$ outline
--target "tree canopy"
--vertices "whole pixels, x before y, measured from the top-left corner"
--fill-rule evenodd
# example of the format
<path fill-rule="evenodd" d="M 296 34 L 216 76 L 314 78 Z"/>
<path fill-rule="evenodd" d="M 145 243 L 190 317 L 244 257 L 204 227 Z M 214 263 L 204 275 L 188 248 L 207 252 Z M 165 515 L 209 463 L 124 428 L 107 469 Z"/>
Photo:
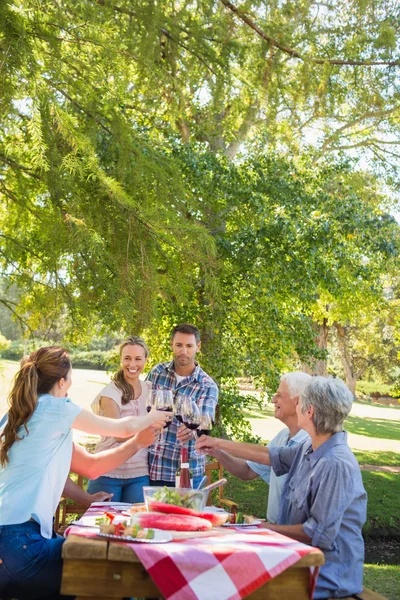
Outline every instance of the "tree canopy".
<path fill-rule="evenodd" d="M 19 293 L 15 298 L 2 288 L 0 301 L 22 320 L 25 328 L 50 336 L 60 327 L 68 340 L 82 340 L 100 327 L 107 331 L 146 331 L 156 340 L 176 321 L 193 320 L 201 326 L 204 343 L 202 362 L 218 381 L 231 380 L 243 372 L 272 385 L 287 362 L 325 357 L 315 344 L 315 328 L 327 321 L 345 324 L 379 303 L 382 291 L 398 268 L 399 227 L 389 212 L 391 204 L 375 174 L 365 172 L 365 157 L 385 165 L 386 180 L 395 188 L 398 135 L 399 7 L 395 2 L 352 0 L 330 4 L 309 1 L 261 2 L 198 1 L 193 3 L 115 0 L 6 0 L 0 4 L 0 273 Z M 233 394 L 221 406 L 228 414 L 234 404 Z M 363 151 L 364 163 L 356 162 Z"/>

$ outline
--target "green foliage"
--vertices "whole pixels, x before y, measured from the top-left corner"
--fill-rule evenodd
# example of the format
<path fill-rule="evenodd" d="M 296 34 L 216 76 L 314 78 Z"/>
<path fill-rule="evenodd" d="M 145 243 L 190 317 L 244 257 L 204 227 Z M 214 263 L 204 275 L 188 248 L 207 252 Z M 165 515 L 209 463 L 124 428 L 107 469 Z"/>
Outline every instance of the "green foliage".
<path fill-rule="evenodd" d="M 81 352 L 71 352 L 70 357 L 74 368 L 80 368 L 101 369 L 106 370 L 108 365 L 109 357 L 109 353 L 104 351 L 96 350 Z"/>
<path fill-rule="evenodd" d="M 399 231 L 376 181 L 343 160 L 323 160 L 341 147 L 365 145 L 379 160 L 386 141 L 398 139 L 396 69 L 335 63 L 399 60 L 393 37 L 399 31 L 398 7 L 380 1 L 341 1 L 332 10 L 316 12 L 313 2 L 268 5 L 261 12 L 256 1 L 241 6 L 260 29 L 274 36 L 274 43 L 262 38 L 231 10 L 210 0 L 191 5 L 162 2 L 5 1 L 0 5 L 0 272 L 22 295 L 15 304 L 7 305 L 20 321 L 24 337 L 62 340 L 63 345 L 87 343 L 104 332 L 144 333 L 151 343 L 152 360 L 167 356 L 170 326 L 181 321 L 195 321 L 202 330 L 202 365 L 221 385 L 221 425 L 232 423 L 238 435 L 246 426 L 241 413 L 243 401 L 232 383 L 239 374 L 255 378 L 267 391 L 275 387 L 282 369 L 307 359 L 324 358 L 324 351 L 315 347 L 314 318 L 358 317 L 381 309 L 382 269 L 389 276 L 398 268 Z M 311 145 L 306 131 L 318 127 Z"/>
<path fill-rule="evenodd" d="M 386 384 L 378 383 L 371 381 L 358 381 L 356 390 L 365 395 L 370 395 L 374 394 L 378 397 L 379 396 L 387 396 L 398 397 L 393 388 L 393 386 Z"/>
<path fill-rule="evenodd" d="M 9 339 L 8 341 L 4 336 L 0 334 L 0 353 L 3 353 L 9 347 L 11 343 Z"/>

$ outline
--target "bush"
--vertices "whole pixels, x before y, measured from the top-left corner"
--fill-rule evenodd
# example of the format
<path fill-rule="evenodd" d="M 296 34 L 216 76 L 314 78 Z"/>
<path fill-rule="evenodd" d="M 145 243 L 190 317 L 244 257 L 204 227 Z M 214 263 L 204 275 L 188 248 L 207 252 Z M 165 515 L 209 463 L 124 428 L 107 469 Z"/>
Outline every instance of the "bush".
<path fill-rule="evenodd" d="M 390 396 L 395 398 L 399 396 L 398 390 L 395 389 L 395 386 L 373 382 L 367 381 L 358 381 L 356 385 L 356 391 L 366 395 L 375 397 L 386 396 Z"/>
<path fill-rule="evenodd" d="M 8 347 L 9 347 L 11 343 L 10 340 L 6 339 L 0 332 L 0 352 L 6 351 Z"/>
<path fill-rule="evenodd" d="M 109 352 L 105 351 L 95 350 L 90 351 L 72 352 L 71 351 L 70 356 L 73 368 L 81 368 L 98 369 L 107 370 L 109 362 Z"/>
<path fill-rule="evenodd" d="M 24 343 L 20 340 L 14 340 L 10 342 L 7 348 L 1 351 L 1 358 L 9 360 L 15 360 L 19 361 L 23 357 L 24 353 Z"/>

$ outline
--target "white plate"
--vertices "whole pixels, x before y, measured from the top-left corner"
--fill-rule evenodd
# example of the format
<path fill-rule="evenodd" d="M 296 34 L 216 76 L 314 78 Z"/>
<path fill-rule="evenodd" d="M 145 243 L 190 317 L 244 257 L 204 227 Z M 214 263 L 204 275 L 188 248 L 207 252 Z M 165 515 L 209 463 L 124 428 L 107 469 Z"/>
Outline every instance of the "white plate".
<path fill-rule="evenodd" d="M 136 538 L 129 536 L 119 536 L 111 534 L 102 533 L 98 533 L 97 536 L 115 541 L 135 542 L 142 543 L 149 543 L 151 544 L 164 543 L 172 541 L 172 536 L 170 532 L 162 530 L 155 529 L 153 534 L 155 534 L 153 539 L 146 539 Z"/>
<path fill-rule="evenodd" d="M 249 527 L 258 525 L 262 523 L 262 521 L 260 520 L 255 520 L 251 523 L 235 524 L 230 523 L 226 523 L 223 525 L 221 526 L 226 527 Z"/>
<path fill-rule="evenodd" d="M 95 502 L 91 504 L 91 507 L 106 507 L 111 508 L 115 507 L 115 509 L 119 510 L 124 509 L 128 507 L 131 507 L 133 503 L 129 503 L 107 502 Z"/>

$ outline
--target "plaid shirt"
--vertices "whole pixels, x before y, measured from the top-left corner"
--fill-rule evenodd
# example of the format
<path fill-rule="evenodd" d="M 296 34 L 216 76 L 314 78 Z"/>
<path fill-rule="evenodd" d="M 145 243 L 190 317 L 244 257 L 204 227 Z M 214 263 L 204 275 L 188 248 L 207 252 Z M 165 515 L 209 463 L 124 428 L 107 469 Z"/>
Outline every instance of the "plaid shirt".
<path fill-rule="evenodd" d="M 218 402 L 218 388 L 214 381 L 201 369 L 196 361 L 193 373 L 178 383 L 175 376 L 174 361 L 162 363 L 155 366 L 148 375 L 146 379 L 152 382 L 153 388 L 171 389 L 173 393 L 178 392 L 190 397 L 198 406 L 201 413 L 208 413 L 214 418 L 216 406 Z M 175 481 L 175 475 L 180 463 L 181 444 L 175 439 L 180 423 L 174 418 L 172 424 L 164 430 L 164 440 L 173 444 L 163 448 L 155 449 L 156 453 L 149 453 L 149 459 L 150 479 L 155 480 Z M 190 468 L 195 478 L 204 474 L 205 456 L 190 458 Z M 189 457 L 194 450 L 195 440 L 189 440 Z"/>

